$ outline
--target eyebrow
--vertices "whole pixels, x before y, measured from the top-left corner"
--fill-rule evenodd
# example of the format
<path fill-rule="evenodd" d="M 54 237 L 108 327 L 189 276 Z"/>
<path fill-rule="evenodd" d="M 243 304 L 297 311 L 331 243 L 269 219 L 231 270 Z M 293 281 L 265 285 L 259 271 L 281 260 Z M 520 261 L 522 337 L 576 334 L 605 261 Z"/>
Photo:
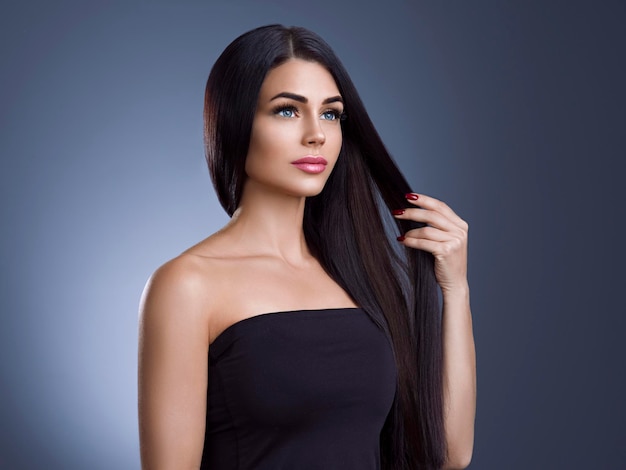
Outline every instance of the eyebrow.
<path fill-rule="evenodd" d="M 282 92 L 269 99 L 272 101 L 278 98 L 286 98 L 294 100 L 305 104 L 308 103 L 308 99 L 304 96 L 292 93 L 286 92 Z M 329 104 L 335 102 L 339 102 L 343 103 L 343 98 L 339 95 L 325 99 L 322 104 Z"/>

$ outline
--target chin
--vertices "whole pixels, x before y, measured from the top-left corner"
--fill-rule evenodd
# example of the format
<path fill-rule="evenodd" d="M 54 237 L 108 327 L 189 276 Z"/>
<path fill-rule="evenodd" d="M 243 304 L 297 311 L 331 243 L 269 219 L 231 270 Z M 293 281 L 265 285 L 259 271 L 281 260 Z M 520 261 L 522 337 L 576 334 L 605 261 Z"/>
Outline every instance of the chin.
<path fill-rule="evenodd" d="M 322 191 L 324 187 L 325 186 L 318 186 L 320 187 L 312 188 L 302 188 L 299 190 L 288 191 L 291 196 L 300 197 L 313 197 L 319 195 Z"/>
<path fill-rule="evenodd" d="M 323 190 L 326 184 L 327 178 L 322 181 L 318 181 L 314 184 L 304 185 L 301 186 L 301 195 L 306 197 L 310 197 L 319 195 Z"/>
<path fill-rule="evenodd" d="M 302 179 L 298 178 L 294 178 L 290 181 L 283 181 L 275 179 L 272 180 L 268 178 L 260 179 L 251 178 L 247 181 L 253 185 L 249 188 L 254 192 L 258 190 L 263 191 L 263 187 L 275 193 L 280 193 L 292 197 L 311 197 L 319 195 L 323 190 L 326 184 L 328 178 L 319 175 L 312 178 L 308 178 Z"/>

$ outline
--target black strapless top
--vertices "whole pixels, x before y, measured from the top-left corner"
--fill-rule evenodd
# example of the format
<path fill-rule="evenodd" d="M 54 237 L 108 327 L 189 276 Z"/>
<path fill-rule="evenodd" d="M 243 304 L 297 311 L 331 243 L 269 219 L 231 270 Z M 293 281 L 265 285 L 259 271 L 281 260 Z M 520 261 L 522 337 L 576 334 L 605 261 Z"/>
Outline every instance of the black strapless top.
<path fill-rule="evenodd" d="M 360 307 L 293 311 L 262 314 L 245 319 L 230 326 L 214 340 L 209 349 L 209 378 L 205 443 L 201 468 L 211 470 L 369 470 L 380 469 L 380 433 L 394 398 L 397 374 L 391 346 L 386 336 Z"/>

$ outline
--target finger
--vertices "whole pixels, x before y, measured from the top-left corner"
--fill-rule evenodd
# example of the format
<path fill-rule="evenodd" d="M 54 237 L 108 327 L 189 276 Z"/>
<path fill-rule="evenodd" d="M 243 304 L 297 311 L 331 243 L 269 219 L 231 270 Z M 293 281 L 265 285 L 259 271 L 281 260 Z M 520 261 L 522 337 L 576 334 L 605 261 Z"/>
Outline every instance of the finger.
<path fill-rule="evenodd" d="M 444 215 L 438 212 L 432 210 L 417 208 L 406 208 L 408 209 L 397 210 L 393 212 L 394 217 L 399 219 L 415 221 L 425 223 L 433 227 L 446 231 L 458 231 L 459 227 L 452 221 Z"/>
<path fill-rule="evenodd" d="M 436 228 L 427 226 L 407 231 L 403 236 L 406 238 L 414 238 L 434 241 L 439 242 L 445 242 L 453 239 L 454 237 L 449 233 Z"/>
<path fill-rule="evenodd" d="M 467 223 L 452 210 L 447 204 L 442 201 L 427 195 L 415 193 L 409 193 L 405 195 L 405 197 L 409 203 L 413 204 L 420 207 L 438 212 L 444 215 L 448 218 L 453 221 L 454 224 L 467 231 Z"/>
<path fill-rule="evenodd" d="M 436 241 L 431 240 L 408 237 L 409 238 L 400 236 L 397 240 L 407 247 L 422 250 L 431 253 L 436 253 L 441 243 Z"/>

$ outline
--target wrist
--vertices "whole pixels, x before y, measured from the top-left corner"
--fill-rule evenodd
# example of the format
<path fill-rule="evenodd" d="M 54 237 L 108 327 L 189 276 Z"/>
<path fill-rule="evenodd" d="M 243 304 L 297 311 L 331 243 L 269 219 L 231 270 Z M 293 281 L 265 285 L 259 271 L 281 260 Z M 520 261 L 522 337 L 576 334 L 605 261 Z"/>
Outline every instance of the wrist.
<path fill-rule="evenodd" d="M 452 301 L 469 301 L 469 285 L 466 279 L 464 282 L 453 285 L 442 287 L 441 288 L 442 297 L 445 304 L 446 303 Z"/>

